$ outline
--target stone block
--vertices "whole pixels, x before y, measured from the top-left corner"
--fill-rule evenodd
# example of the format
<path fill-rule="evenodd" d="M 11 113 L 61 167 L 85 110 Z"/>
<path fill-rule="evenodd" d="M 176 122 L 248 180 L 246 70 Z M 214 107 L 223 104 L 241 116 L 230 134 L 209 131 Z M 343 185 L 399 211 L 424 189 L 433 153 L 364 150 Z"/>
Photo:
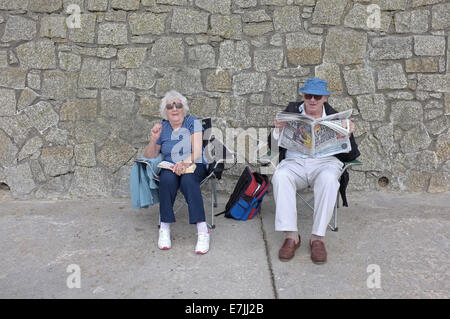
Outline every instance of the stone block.
<path fill-rule="evenodd" d="M 407 6 L 408 2 L 408 0 L 372 0 L 369 2 L 379 6 L 381 10 L 386 11 L 401 10 L 405 10 Z"/>
<path fill-rule="evenodd" d="M 245 23 L 243 26 L 243 33 L 250 37 L 254 37 L 261 36 L 268 33 L 272 32 L 274 30 L 272 22 L 262 22 L 260 23 Z"/>
<path fill-rule="evenodd" d="M 0 10 L 27 10 L 28 8 L 29 0 L 0 0 Z"/>
<path fill-rule="evenodd" d="M 415 57 L 417 58 L 413 58 L 405 60 L 405 69 L 407 73 L 434 73 L 438 72 L 439 68 L 437 58 L 433 57 Z"/>
<path fill-rule="evenodd" d="M 98 162 L 112 171 L 115 172 L 128 162 L 136 153 L 136 149 L 124 141 L 117 138 L 113 138 L 108 140 L 106 144 L 102 147 L 98 153 L 97 158 Z"/>
<path fill-rule="evenodd" d="M 73 154 L 73 146 L 56 146 L 54 147 L 45 147 L 41 149 L 41 154 L 40 161 L 43 166 L 44 171 L 46 175 L 51 176 L 56 176 L 66 174 L 73 171 L 73 160 L 72 162 Z"/>
<path fill-rule="evenodd" d="M 12 116 L 16 114 L 16 106 L 17 102 L 16 101 L 15 90 L 11 89 L 0 88 L 0 116 Z"/>
<path fill-rule="evenodd" d="M 440 193 L 447 192 L 449 189 L 449 175 L 447 174 L 432 174 L 431 177 L 429 185 L 427 191 L 430 193 Z"/>
<path fill-rule="evenodd" d="M 237 40 L 241 39 L 242 31 L 242 21 L 240 15 L 225 15 L 227 16 L 222 15 L 212 14 L 210 19 L 210 23 L 211 27 L 208 31 L 208 34 L 215 35 L 219 36 L 225 39 L 235 39 Z"/>
<path fill-rule="evenodd" d="M 54 110 L 51 104 L 45 101 L 42 101 L 34 105 L 27 107 L 24 111 L 28 119 L 29 123 L 41 133 L 42 133 L 49 128 L 56 125 L 59 120 L 59 116 Z"/>
<path fill-rule="evenodd" d="M 90 167 L 96 166 L 95 147 L 94 143 L 86 143 L 84 144 L 79 144 L 75 145 L 74 150 L 75 162 L 77 166 Z"/>
<path fill-rule="evenodd" d="M 431 138 L 430 138 L 425 126 L 421 123 L 417 123 L 419 124 L 414 125 L 413 128 L 407 131 L 400 142 L 400 148 L 403 153 L 408 153 L 421 151 L 427 149 L 431 143 Z"/>
<path fill-rule="evenodd" d="M 250 72 L 248 73 L 240 73 L 233 76 L 233 92 L 237 95 L 244 95 L 244 94 L 261 92 L 265 91 L 267 79 L 265 73 Z"/>
<path fill-rule="evenodd" d="M 344 79 L 347 87 L 348 95 L 354 95 L 371 93 L 375 93 L 375 85 L 373 75 L 370 69 L 356 69 L 354 70 L 344 71 Z"/>
<path fill-rule="evenodd" d="M 450 74 L 418 74 L 417 89 L 423 91 L 446 92 L 450 92 Z"/>
<path fill-rule="evenodd" d="M 108 7 L 108 0 L 87 0 L 87 9 L 90 11 L 107 11 Z"/>
<path fill-rule="evenodd" d="M 17 103 L 17 108 L 19 111 L 26 107 L 30 105 L 36 100 L 39 95 L 28 87 L 26 87 L 22 92 Z"/>
<path fill-rule="evenodd" d="M 75 54 L 63 52 L 59 52 L 59 66 L 62 70 L 70 72 L 73 72 L 80 71 L 81 67 L 81 56 Z"/>
<path fill-rule="evenodd" d="M 271 102 L 274 104 L 287 106 L 288 103 L 296 100 L 298 96 L 298 80 L 294 79 L 289 79 L 271 78 L 269 85 L 269 90 L 271 98 Z"/>
<path fill-rule="evenodd" d="M 121 90 L 101 90 L 101 109 L 100 114 L 105 117 L 122 118 L 128 117 L 132 114 L 134 107 L 135 97 L 135 93 L 131 91 Z"/>
<path fill-rule="evenodd" d="M 319 78 L 323 79 L 327 81 L 327 86 L 328 90 L 332 92 L 332 94 L 338 94 L 338 95 L 343 93 L 343 85 L 340 73 L 339 65 L 332 63 L 324 63 L 315 67 L 315 76 Z"/>
<path fill-rule="evenodd" d="M 148 12 L 143 13 L 132 13 L 129 17 L 128 21 L 132 35 L 144 35 L 148 34 L 163 35 L 165 31 L 165 22 L 167 18 L 167 14 L 163 13 L 164 14 L 156 14 Z"/>
<path fill-rule="evenodd" d="M 241 8 L 246 8 L 255 7 L 257 4 L 257 0 L 235 0 L 234 3 L 236 5 Z"/>
<path fill-rule="evenodd" d="M 250 68 L 251 66 L 250 47 L 247 41 L 237 41 L 225 40 L 220 44 L 219 55 L 218 66 L 225 69 L 241 70 Z"/>
<path fill-rule="evenodd" d="M 322 37 L 317 35 L 310 35 L 306 33 L 299 32 L 295 33 L 290 33 L 286 34 L 286 38 L 287 56 L 288 62 L 295 65 L 299 65 L 320 64 L 322 57 Z"/>
<path fill-rule="evenodd" d="M 133 69 L 127 71 L 126 88 L 135 88 L 143 90 L 149 90 L 154 87 L 157 77 L 157 73 L 155 69 L 151 67 L 139 67 L 141 68 Z"/>
<path fill-rule="evenodd" d="M 118 23 L 107 22 L 99 25 L 98 37 L 97 44 L 114 45 L 122 45 L 128 43 L 128 32 L 126 24 Z"/>
<path fill-rule="evenodd" d="M 184 95 L 190 95 L 197 94 L 203 92 L 203 87 L 201 79 L 201 74 L 199 69 L 187 68 L 176 69 L 168 68 L 165 73 L 163 79 L 157 80 L 156 93 L 157 95 L 162 96 L 167 92 L 174 89 Z"/>
<path fill-rule="evenodd" d="M 272 21 L 272 20 L 271 16 L 267 14 L 265 9 L 259 9 L 261 10 L 250 11 L 246 11 L 242 13 L 242 21 L 247 23 L 252 22 L 261 22 Z"/>
<path fill-rule="evenodd" d="M 374 121 L 385 122 L 387 106 L 383 94 L 371 94 L 369 95 L 361 95 L 356 97 L 358 109 L 364 121 Z"/>
<path fill-rule="evenodd" d="M 89 43 L 93 44 L 95 40 L 95 31 L 96 27 L 97 15 L 92 13 L 86 14 L 81 14 L 80 21 L 80 28 L 69 28 L 68 36 L 69 40 L 78 43 Z"/>
<path fill-rule="evenodd" d="M 52 16 L 44 16 L 41 18 L 40 31 L 40 37 L 57 38 L 61 38 L 65 39 L 67 36 L 67 32 L 66 17 Z"/>
<path fill-rule="evenodd" d="M 129 47 L 127 48 L 119 49 L 117 56 L 117 61 L 116 68 L 136 68 L 140 67 L 146 57 L 147 49 L 146 47 Z"/>
<path fill-rule="evenodd" d="M 81 69 L 78 83 L 80 88 L 110 88 L 110 68 L 111 62 L 109 61 L 88 57 L 84 59 Z"/>
<path fill-rule="evenodd" d="M 423 120 L 423 109 L 421 103 L 417 101 L 400 101 L 392 103 L 391 110 L 390 121 L 396 125 L 403 124 L 417 123 Z"/>
<path fill-rule="evenodd" d="M 125 11 L 137 10 L 139 9 L 140 1 L 141 0 L 111 0 L 111 8 L 116 9 L 127 10 Z"/>
<path fill-rule="evenodd" d="M 366 57 L 367 37 L 367 33 L 362 32 L 342 30 L 337 28 L 333 28 L 328 31 L 325 43 L 325 47 L 324 62 L 327 62 L 341 64 L 357 64 L 362 62 Z"/>
<path fill-rule="evenodd" d="M 204 45 L 196 46 L 188 48 L 188 62 L 192 67 L 201 69 L 208 68 L 216 68 L 216 62 L 215 52 L 213 47 L 207 44 Z"/>
<path fill-rule="evenodd" d="M 66 99 L 75 97 L 77 94 L 77 85 L 78 73 L 71 72 L 51 71 L 45 71 L 43 74 L 42 90 L 41 94 L 43 97 L 55 99 Z"/>
<path fill-rule="evenodd" d="M 157 40 L 156 40 L 152 47 L 151 53 L 149 59 L 149 63 L 153 66 L 157 67 L 172 66 L 178 64 L 182 64 L 184 61 L 184 47 L 182 38 L 163 37 Z"/>
<path fill-rule="evenodd" d="M 262 105 L 252 105 L 248 107 L 248 114 L 246 118 L 247 122 L 246 125 L 252 128 L 260 127 L 261 128 L 265 128 L 273 126 L 273 122 L 277 112 L 283 111 L 285 107 L 278 107 Z M 251 158 L 255 155 L 258 155 L 254 153 L 249 152 L 248 159 L 254 163 L 256 163 L 256 158 Z M 271 131 L 267 130 L 267 134 Z M 255 149 L 254 152 L 258 152 Z"/>
<path fill-rule="evenodd" d="M 156 3 L 159 4 L 169 5 L 184 6 L 188 6 L 189 4 L 189 0 L 156 0 Z"/>
<path fill-rule="evenodd" d="M 372 43 L 373 48 L 370 52 L 370 58 L 374 60 L 385 60 L 404 59 L 412 57 L 412 37 L 407 37 L 385 36 L 387 37 L 373 38 Z"/>
<path fill-rule="evenodd" d="M 1 39 L 2 42 L 18 41 L 25 40 L 32 40 L 37 32 L 36 26 L 36 22 L 32 20 L 25 18 L 21 16 L 10 16 L 7 20 L 4 33 Z"/>
<path fill-rule="evenodd" d="M 19 145 L 25 142 L 27 138 L 29 130 L 33 127 L 32 126 L 28 117 L 28 116 L 23 113 L 20 113 L 12 117 L 4 117 L 0 116 L 0 129 L 1 129 L 14 140 L 15 143 Z"/>
<path fill-rule="evenodd" d="M 69 190 L 69 194 L 73 197 L 107 197 L 111 196 L 112 185 L 111 178 L 111 173 L 102 168 L 98 167 L 81 167 L 77 166 L 75 168 L 73 180 Z"/>
<path fill-rule="evenodd" d="M 160 111 L 160 107 L 161 101 L 160 99 L 148 94 L 144 93 L 140 94 L 139 95 L 140 99 L 139 110 L 139 114 L 141 115 L 159 118 L 161 117 Z"/>
<path fill-rule="evenodd" d="M 429 26 L 428 19 L 429 21 L 430 11 L 421 9 L 420 10 L 416 10 L 404 12 L 400 12 L 396 13 L 394 17 L 395 31 L 398 33 L 424 33 L 429 30 Z"/>
<path fill-rule="evenodd" d="M 450 3 L 445 3 L 439 4 L 432 6 L 432 29 L 435 30 L 444 30 L 450 28 Z"/>
<path fill-rule="evenodd" d="M 339 25 L 340 21 L 345 9 L 347 2 L 346 0 L 337 0 L 332 1 L 328 0 L 317 0 L 314 10 L 312 21 L 313 24 L 335 25 Z"/>
<path fill-rule="evenodd" d="M 33 12 L 44 13 L 49 13 L 57 11 L 61 9 L 62 7 L 62 0 L 33 0 L 29 2 L 29 4 L 28 9 Z"/>
<path fill-rule="evenodd" d="M 28 42 L 21 45 L 17 47 L 16 51 L 22 67 L 32 69 L 52 69 L 56 68 L 56 61 L 55 46 L 52 40 L 45 39 L 43 40 L 39 40 L 35 42 Z"/>
<path fill-rule="evenodd" d="M 117 70 L 112 70 L 111 73 L 111 87 L 122 87 L 126 85 L 127 76 L 125 72 Z"/>
<path fill-rule="evenodd" d="M 422 36 L 414 36 L 414 53 L 419 56 L 444 56 L 445 54 L 446 42 L 445 37 L 441 36 L 433 36 L 426 35 Z"/>
<path fill-rule="evenodd" d="M 25 144 L 20 151 L 18 155 L 18 160 L 21 161 L 24 159 L 29 157 L 37 153 L 38 153 L 39 156 L 39 151 L 43 144 L 43 140 L 40 137 L 36 136 L 28 140 Z"/>
<path fill-rule="evenodd" d="M 18 89 L 22 89 L 25 88 L 25 80 L 27 75 L 26 71 L 22 69 L 10 68 L 0 68 L 0 86 L 5 87 Z"/>
<path fill-rule="evenodd" d="M 254 51 L 254 60 L 253 58 L 255 69 L 259 72 L 264 72 L 272 70 L 277 70 L 281 69 L 283 61 L 284 55 L 283 50 L 279 49 L 266 49 L 264 50 L 258 50 Z"/>
<path fill-rule="evenodd" d="M 214 1 L 206 0 L 195 0 L 195 5 L 200 8 L 210 12 L 212 13 L 216 13 L 225 15 L 230 14 L 231 4 L 231 0 Z"/>
<path fill-rule="evenodd" d="M 298 6 L 285 6 L 287 7 L 282 7 L 274 9 L 273 18 L 274 30 L 281 32 L 291 32 L 302 31 L 303 27 L 302 28 L 302 23 L 300 9 Z"/>
<path fill-rule="evenodd" d="M 97 113 L 97 99 L 73 99 L 75 100 L 70 100 L 66 102 L 62 105 L 59 113 L 61 121 L 67 121 L 90 120 L 95 120 Z"/>
<path fill-rule="evenodd" d="M 16 166 L 9 167 L 5 169 L 6 171 L 6 180 L 7 184 L 10 188 L 11 192 L 14 196 L 19 196 L 28 194 L 32 192 L 32 190 L 36 188 L 36 185 L 32 177 L 33 176 L 30 167 L 29 163 L 23 163 Z"/>
<path fill-rule="evenodd" d="M 231 75 L 229 71 L 223 70 L 222 71 L 218 70 L 207 71 L 206 82 L 206 89 L 207 91 L 216 92 L 231 92 L 232 87 L 231 86 Z"/>
<path fill-rule="evenodd" d="M 218 107 L 217 112 L 217 117 L 226 119 L 228 125 L 234 128 L 239 127 L 243 127 L 246 123 L 246 118 L 247 98 L 238 96 L 234 97 L 229 96 L 225 96 L 220 98 Z M 233 118 L 228 116 L 229 114 L 234 114 Z"/>
<path fill-rule="evenodd" d="M 217 110 L 218 106 L 217 100 L 212 98 L 204 97 L 195 97 L 190 103 L 190 114 L 192 114 L 199 118 L 216 117 Z"/>
<path fill-rule="evenodd" d="M 396 63 L 387 67 L 381 68 L 378 72 L 377 88 L 381 90 L 382 89 L 398 89 L 407 88 L 408 84 L 407 79 L 405 73 L 401 64 Z"/>
<path fill-rule="evenodd" d="M 378 25 L 372 22 L 371 17 L 372 12 L 368 5 L 363 5 L 355 2 L 353 6 L 350 10 L 345 17 L 344 22 L 344 26 L 352 28 L 359 29 L 374 31 L 379 31 L 388 32 L 391 22 L 392 18 L 390 13 L 383 11 L 380 12 L 380 24 Z"/>
<path fill-rule="evenodd" d="M 174 8 L 173 13 L 171 27 L 172 32 L 179 33 L 206 33 L 208 28 L 208 23 L 209 13 L 207 13 L 200 11 L 189 9 Z"/>

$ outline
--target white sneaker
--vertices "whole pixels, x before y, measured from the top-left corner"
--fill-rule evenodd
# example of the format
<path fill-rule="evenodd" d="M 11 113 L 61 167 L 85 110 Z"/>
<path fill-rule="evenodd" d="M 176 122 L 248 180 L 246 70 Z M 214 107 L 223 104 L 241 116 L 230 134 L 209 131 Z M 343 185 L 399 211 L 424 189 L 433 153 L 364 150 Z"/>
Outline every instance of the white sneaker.
<path fill-rule="evenodd" d="M 197 243 L 195 249 L 195 253 L 198 254 L 205 254 L 207 253 L 209 249 L 210 237 L 210 233 L 199 232 L 198 234 L 198 238 Z"/>
<path fill-rule="evenodd" d="M 159 249 L 163 250 L 167 250 L 171 248 L 170 230 L 165 229 L 161 229 L 159 230 L 159 234 L 158 245 Z"/>

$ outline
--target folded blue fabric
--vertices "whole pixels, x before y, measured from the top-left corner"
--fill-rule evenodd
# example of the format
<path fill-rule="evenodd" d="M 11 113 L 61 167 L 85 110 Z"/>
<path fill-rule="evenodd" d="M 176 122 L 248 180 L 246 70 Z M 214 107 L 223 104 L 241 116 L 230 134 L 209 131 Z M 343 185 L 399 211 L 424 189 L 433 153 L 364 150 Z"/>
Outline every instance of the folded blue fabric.
<path fill-rule="evenodd" d="M 130 179 L 130 187 L 131 199 L 133 207 L 137 209 L 142 208 L 146 208 L 151 205 L 159 203 L 158 177 L 161 169 L 157 166 L 163 159 L 162 154 L 160 154 L 155 158 L 140 158 L 136 160 L 131 170 Z"/>

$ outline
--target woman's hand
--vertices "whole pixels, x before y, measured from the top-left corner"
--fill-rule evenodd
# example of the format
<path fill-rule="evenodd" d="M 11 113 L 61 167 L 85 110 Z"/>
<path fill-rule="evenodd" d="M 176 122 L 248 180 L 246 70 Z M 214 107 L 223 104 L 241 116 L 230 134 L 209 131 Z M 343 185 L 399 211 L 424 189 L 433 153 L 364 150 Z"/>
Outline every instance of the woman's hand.
<path fill-rule="evenodd" d="M 151 130 L 151 135 L 153 140 L 155 141 L 160 137 L 162 130 L 162 124 L 158 123 L 156 124 L 155 124 Z"/>
<path fill-rule="evenodd" d="M 185 170 L 192 164 L 190 164 L 182 161 L 177 163 L 173 166 L 172 170 L 175 174 L 179 176 L 183 174 L 184 174 Z"/>

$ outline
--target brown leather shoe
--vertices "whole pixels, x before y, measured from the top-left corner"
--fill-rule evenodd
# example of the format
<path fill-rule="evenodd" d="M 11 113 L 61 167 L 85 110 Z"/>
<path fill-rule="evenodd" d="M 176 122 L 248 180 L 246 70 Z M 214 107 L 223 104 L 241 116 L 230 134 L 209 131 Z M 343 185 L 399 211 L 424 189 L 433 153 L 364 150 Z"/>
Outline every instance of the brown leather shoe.
<path fill-rule="evenodd" d="M 310 241 L 311 253 L 311 258 L 314 263 L 318 264 L 322 264 L 326 262 L 327 260 L 327 253 L 325 248 L 325 244 L 320 240 L 315 240 L 311 242 Z"/>
<path fill-rule="evenodd" d="M 280 248 L 279 253 L 279 259 L 282 261 L 288 261 L 293 258 L 295 254 L 295 250 L 300 246 L 301 243 L 301 239 L 299 235 L 299 240 L 297 244 L 296 244 L 294 239 L 288 238 L 286 238 L 284 243 L 282 247 Z"/>

